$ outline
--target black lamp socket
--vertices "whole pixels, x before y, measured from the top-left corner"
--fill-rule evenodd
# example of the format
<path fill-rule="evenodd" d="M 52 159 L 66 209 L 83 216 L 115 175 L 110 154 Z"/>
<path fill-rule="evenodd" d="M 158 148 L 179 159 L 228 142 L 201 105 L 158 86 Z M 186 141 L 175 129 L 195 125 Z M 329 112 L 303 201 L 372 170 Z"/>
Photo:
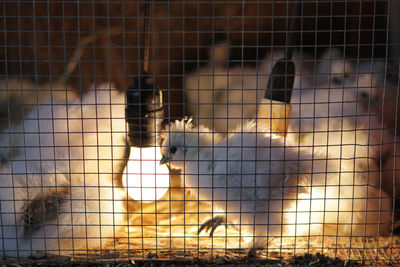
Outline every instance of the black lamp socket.
<path fill-rule="evenodd" d="M 126 91 L 127 100 L 126 113 L 126 119 L 128 126 L 129 134 L 128 132 L 129 145 L 137 147 L 152 147 L 156 146 L 157 135 L 160 131 L 161 125 L 163 118 L 162 96 L 160 90 L 156 89 L 149 78 L 145 76 L 135 77 L 134 82 Z"/>

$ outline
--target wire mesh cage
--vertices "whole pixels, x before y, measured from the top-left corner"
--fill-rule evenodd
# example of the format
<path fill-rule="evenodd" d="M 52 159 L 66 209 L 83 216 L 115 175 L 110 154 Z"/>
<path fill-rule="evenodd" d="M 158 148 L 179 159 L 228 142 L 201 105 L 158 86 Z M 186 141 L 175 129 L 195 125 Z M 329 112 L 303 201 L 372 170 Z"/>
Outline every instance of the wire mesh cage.
<path fill-rule="evenodd" d="M 5 264 L 65 264 L 74 262 L 119 263 L 126 261 L 177 263 L 247 263 L 251 260 L 266 264 L 323 264 L 342 265 L 347 262 L 369 264 L 399 264 L 398 210 L 399 184 L 397 161 L 398 109 L 399 6 L 397 1 L 117 1 L 39 1 L 2 1 L 0 5 L 1 76 L 0 107 L 0 255 Z"/>

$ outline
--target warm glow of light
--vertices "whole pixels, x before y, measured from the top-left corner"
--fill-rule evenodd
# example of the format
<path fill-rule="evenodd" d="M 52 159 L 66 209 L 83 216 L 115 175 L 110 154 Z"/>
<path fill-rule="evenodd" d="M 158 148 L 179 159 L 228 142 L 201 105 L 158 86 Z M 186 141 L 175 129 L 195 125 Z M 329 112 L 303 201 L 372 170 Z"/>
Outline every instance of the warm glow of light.
<path fill-rule="evenodd" d="M 289 210 L 288 216 L 289 230 L 289 234 L 297 236 L 322 235 L 322 229 L 323 231 L 321 223 L 324 219 L 324 215 L 326 220 L 330 219 L 325 214 L 325 210 L 324 203 L 326 202 L 323 190 L 312 188 L 312 195 L 307 193 L 299 193 L 297 202 Z"/>
<path fill-rule="evenodd" d="M 244 234 L 242 234 L 242 236 L 243 240 L 247 243 L 250 243 L 253 239 L 253 237 L 248 236 L 244 236 Z"/>
<path fill-rule="evenodd" d="M 293 237 L 293 235 L 300 236 L 305 236 L 309 235 L 309 230 L 311 203 L 310 196 L 311 195 L 302 193 L 298 195 L 297 208 L 297 210 L 294 210 L 292 214 L 292 220 L 294 220 L 290 222 L 290 233 Z"/>
<path fill-rule="evenodd" d="M 127 189 L 129 196 L 136 200 L 147 201 L 154 201 L 161 198 L 167 191 L 169 187 L 169 171 L 167 165 L 160 165 L 159 162 L 161 159 L 162 155 L 159 147 L 141 148 L 135 147 L 131 147 L 129 160 L 123 174 L 123 185 Z"/>

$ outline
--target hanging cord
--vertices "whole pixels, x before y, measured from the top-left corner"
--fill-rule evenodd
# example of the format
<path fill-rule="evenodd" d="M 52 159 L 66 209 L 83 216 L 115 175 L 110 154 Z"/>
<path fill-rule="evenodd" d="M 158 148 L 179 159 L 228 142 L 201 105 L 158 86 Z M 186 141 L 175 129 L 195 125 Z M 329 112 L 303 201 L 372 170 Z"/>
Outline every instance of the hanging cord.
<path fill-rule="evenodd" d="M 296 30 L 299 19 L 298 18 L 301 14 L 302 1 L 298 0 L 294 8 L 291 22 L 289 31 L 289 38 L 285 51 L 284 58 L 279 60 L 274 66 L 271 72 L 270 77 L 265 95 L 265 97 L 271 100 L 278 101 L 286 103 L 290 103 L 292 91 L 294 83 L 295 75 L 295 65 L 292 59 L 293 52 L 293 48 L 296 43 L 296 40 L 294 34 Z"/>
<path fill-rule="evenodd" d="M 140 74 L 134 78 L 133 84 L 126 90 L 127 96 L 126 118 L 128 125 L 128 133 L 129 145 L 137 147 L 151 147 L 156 146 L 157 134 L 159 132 L 163 118 L 164 118 L 163 114 L 162 95 L 161 91 L 157 89 L 148 75 L 150 39 L 149 34 L 151 27 L 150 13 L 152 9 L 149 5 L 149 1 L 146 1 L 144 7 L 144 13 L 142 37 L 141 43 L 142 47 L 141 55 L 143 55 Z"/>
<path fill-rule="evenodd" d="M 299 21 L 299 19 L 298 19 L 301 15 L 302 1 L 298 0 L 294 8 L 291 22 L 289 30 L 289 37 L 288 44 L 286 47 L 285 52 L 284 59 L 289 60 L 291 60 L 293 55 L 293 48 L 296 44 L 296 40 L 294 36 L 294 32 L 297 30 L 297 26 Z"/>
<path fill-rule="evenodd" d="M 143 61 L 141 65 L 142 68 L 141 73 L 143 75 L 147 75 L 148 72 L 149 52 L 150 43 L 149 32 L 151 29 L 151 23 L 150 25 L 151 20 L 149 19 L 150 15 L 150 10 L 152 9 L 148 7 L 148 1 L 145 2 L 144 9 L 143 29 L 141 41 L 142 43 L 142 49 Z"/>

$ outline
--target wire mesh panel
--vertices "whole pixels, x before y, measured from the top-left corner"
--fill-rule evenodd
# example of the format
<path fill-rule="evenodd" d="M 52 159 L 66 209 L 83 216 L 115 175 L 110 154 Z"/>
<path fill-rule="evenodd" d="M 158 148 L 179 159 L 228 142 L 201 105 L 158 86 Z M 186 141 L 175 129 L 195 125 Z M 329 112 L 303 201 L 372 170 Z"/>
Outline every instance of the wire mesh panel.
<path fill-rule="evenodd" d="M 392 1 L 293 1 L 2 1 L 0 7 L 1 16 L 0 167 L 0 255 L 5 263 L 31 264 L 62 263 L 69 260 L 87 262 L 154 261 L 217 262 L 240 263 L 254 257 L 262 263 L 323 264 L 343 264 L 348 261 L 364 263 L 395 264 L 399 262 L 398 214 L 399 176 L 397 171 L 398 51 L 396 32 L 398 25 L 398 6 Z M 278 100 L 274 90 L 286 97 Z"/>

